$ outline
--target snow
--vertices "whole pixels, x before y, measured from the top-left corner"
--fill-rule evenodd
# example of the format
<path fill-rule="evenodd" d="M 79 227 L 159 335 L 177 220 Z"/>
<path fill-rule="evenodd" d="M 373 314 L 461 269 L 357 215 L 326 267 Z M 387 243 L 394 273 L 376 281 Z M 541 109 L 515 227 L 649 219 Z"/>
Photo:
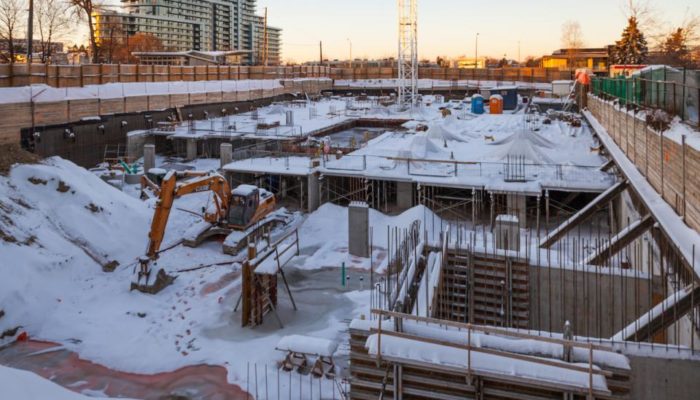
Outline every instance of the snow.
<path fill-rule="evenodd" d="M 517 224 L 519 220 L 517 216 L 513 215 L 503 214 L 496 216 L 496 222 L 507 223 L 513 223 Z"/>
<path fill-rule="evenodd" d="M 263 174 L 295 175 L 306 176 L 314 172 L 316 168 L 312 166 L 313 157 L 293 156 L 271 157 L 254 157 L 232 162 L 224 166 L 223 170 L 229 172 L 239 172 Z"/>
<path fill-rule="evenodd" d="M 300 335 L 290 335 L 288 336 L 284 336 L 279 342 L 276 347 L 278 350 L 295 352 L 326 357 L 331 357 L 335 352 L 338 346 L 336 342 L 326 339 Z"/>
<path fill-rule="evenodd" d="M 390 357 L 439 365 L 452 368 L 456 367 L 465 370 L 469 367 L 477 373 L 489 373 L 535 380 L 545 383 L 553 382 L 583 389 L 587 389 L 589 385 L 589 373 L 565 369 L 554 366 L 497 355 L 490 354 L 442 345 L 433 344 L 411 339 L 382 335 L 381 342 L 381 356 Z M 379 353 L 378 335 L 374 334 L 369 337 L 366 344 L 369 354 L 375 355 Z M 593 375 L 593 389 L 602 392 L 609 392 L 604 376 Z M 572 364 L 584 367 L 588 364 Z M 562 366 L 568 364 L 562 362 Z M 596 370 L 600 368 L 593 366 Z"/>
<path fill-rule="evenodd" d="M 554 121 L 551 125 L 542 124 L 543 117 L 518 114 L 484 115 L 476 117 L 470 115 L 462 119 L 437 117 L 426 122 L 430 127 L 429 132 L 387 132 L 371 141 L 364 147 L 335 160 L 323 161 L 318 171 L 325 175 L 342 176 L 363 176 L 370 179 L 411 181 L 419 184 L 455 187 L 490 188 L 514 192 L 541 193 L 544 189 L 589 191 L 594 192 L 607 190 L 615 181 L 614 175 L 598 169 L 607 161 L 597 153 L 588 150 L 597 144 L 587 127 L 573 127 L 561 121 Z M 524 156 L 527 162 L 525 169 L 526 182 L 505 182 L 503 173 L 504 162 L 509 156 Z"/>
<path fill-rule="evenodd" d="M 0 385 L 3 399 L 30 400 L 86 400 L 90 399 L 97 400 L 102 399 L 107 400 L 107 397 L 99 397 L 87 396 L 73 392 L 58 385 L 31 372 L 7 367 L 0 365 Z"/>
<path fill-rule="evenodd" d="M 242 184 L 242 185 L 237 186 L 232 192 L 233 195 L 242 196 L 246 197 L 250 195 L 258 189 L 255 185 Z"/>
<path fill-rule="evenodd" d="M 40 84 L 22 87 L 0 88 L 0 104 L 29 102 L 33 99 L 37 103 L 70 100 L 108 99 L 137 96 L 217 92 L 240 92 L 256 90 L 270 90 L 282 88 L 280 81 L 274 80 L 232 80 L 228 81 L 205 81 L 149 82 L 111 83 L 96 85 L 88 85 L 81 87 L 55 88 L 44 84 Z"/>
<path fill-rule="evenodd" d="M 143 202 L 107 185 L 97 176 L 65 160 L 52 157 L 41 164 L 15 166 L 7 177 L 0 176 L 0 229 L 15 241 L 0 241 L 0 305 L 7 313 L 0 321 L 0 330 L 22 325 L 32 338 L 56 342 L 84 359 L 119 371 L 148 374 L 172 371 L 184 366 L 204 364 L 225 366 L 230 382 L 246 387 L 248 362 L 269 365 L 273 375 L 280 356 L 275 347 L 283 335 L 302 334 L 340 342 L 347 320 L 368 312 L 369 290 L 358 291 L 358 284 L 342 290 L 336 273 L 322 270 L 327 264 L 309 262 L 302 271 L 291 274 L 289 282 L 299 309 L 294 313 L 286 295 L 280 295 L 280 315 L 286 329 L 279 331 L 273 317 L 267 317 L 264 326 L 256 330 L 240 327 L 240 314 L 232 311 L 240 290 L 240 267 L 233 257 L 223 254 L 220 243 L 212 241 L 195 248 L 177 246 L 161 254 L 155 266 L 179 275 L 174 284 L 155 296 L 128 291 L 138 258 L 145 253 L 149 226 L 155 200 Z M 211 198 L 208 193 L 197 193 L 176 199 L 166 233 L 163 248 L 178 242 L 186 231 L 202 220 L 196 215 Z M 344 243 L 332 242 L 328 254 L 335 252 L 337 258 L 347 255 L 347 236 Z M 97 261 L 115 259 L 121 264 L 113 273 L 105 273 Z M 312 232 L 317 229 L 307 223 L 301 231 Z M 194 267 L 203 267 L 193 272 L 176 272 Z M 308 244 L 324 239 L 306 237 Z M 328 220 L 308 218 L 323 225 Z M 204 267 L 214 263 L 224 263 L 216 267 Z"/>
<path fill-rule="evenodd" d="M 503 88 L 514 88 L 512 87 L 542 90 L 546 90 L 551 88 L 551 84 L 547 83 L 518 82 L 514 81 L 465 80 L 456 80 L 418 79 L 417 86 L 420 89 L 433 89 L 461 87 L 477 88 L 483 87 L 495 90 L 499 90 Z M 337 88 L 374 89 L 380 88 L 385 89 L 397 88 L 397 79 L 358 79 L 356 80 L 335 80 L 333 85 Z"/>

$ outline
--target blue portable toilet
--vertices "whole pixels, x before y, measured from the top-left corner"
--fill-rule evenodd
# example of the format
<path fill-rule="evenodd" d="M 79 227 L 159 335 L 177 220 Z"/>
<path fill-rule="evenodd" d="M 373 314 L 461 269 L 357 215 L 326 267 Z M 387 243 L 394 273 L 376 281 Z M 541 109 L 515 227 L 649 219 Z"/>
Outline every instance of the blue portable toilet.
<path fill-rule="evenodd" d="M 516 110 L 518 103 L 518 90 L 517 86 L 503 86 L 501 87 L 492 87 L 489 91 L 489 96 L 500 95 L 503 99 L 503 110 Z"/>
<path fill-rule="evenodd" d="M 480 94 L 476 94 L 472 96 L 471 101 L 471 112 L 475 114 L 484 114 L 484 98 Z"/>

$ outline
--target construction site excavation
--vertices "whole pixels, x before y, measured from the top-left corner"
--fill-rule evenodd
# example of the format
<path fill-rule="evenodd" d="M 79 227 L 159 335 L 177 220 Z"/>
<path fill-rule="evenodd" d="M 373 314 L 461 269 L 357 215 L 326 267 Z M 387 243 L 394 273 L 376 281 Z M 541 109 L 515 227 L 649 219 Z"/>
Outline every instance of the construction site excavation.
<path fill-rule="evenodd" d="M 399 0 L 399 49 L 391 67 L 373 69 L 363 66 L 338 69 L 325 64 L 302 66 L 268 66 L 268 44 L 267 10 L 263 21 L 264 61 L 257 66 L 210 65 L 185 75 L 186 66 L 138 65 L 132 75 L 128 66 L 82 65 L 78 76 L 70 65 L 41 77 L 27 64 L 25 82 L 11 63 L 9 83 L 0 78 L 0 135 L 0 399 L 135 399 L 158 400 L 259 399 L 620 400 L 697 399 L 700 394 L 700 195 L 700 136 L 697 119 L 700 72 L 663 66 L 639 67 L 613 79 L 590 69 L 482 68 L 475 56 L 473 68 L 419 68 L 416 0 Z M 140 52 L 144 57 L 235 57 L 256 60 L 256 52 Z M 215 2 L 213 13 L 226 11 L 242 2 Z M 133 14 L 106 13 L 98 18 L 128 18 Z M 61 73 L 80 78 L 65 85 Z"/>

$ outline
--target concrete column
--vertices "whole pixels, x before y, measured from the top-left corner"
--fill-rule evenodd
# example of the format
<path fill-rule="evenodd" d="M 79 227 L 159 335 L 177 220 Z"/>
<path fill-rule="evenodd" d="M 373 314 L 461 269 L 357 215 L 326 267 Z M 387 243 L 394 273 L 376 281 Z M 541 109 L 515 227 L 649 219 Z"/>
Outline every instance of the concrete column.
<path fill-rule="evenodd" d="M 401 212 L 414 206 L 413 202 L 414 197 L 413 194 L 413 182 L 397 182 L 397 206 Z"/>
<path fill-rule="evenodd" d="M 195 139 L 188 139 L 186 143 L 186 159 L 188 160 L 192 160 L 196 159 L 197 155 L 197 143 Z"/>
<path fill-rule="evenodd" d="M 233 148 L 231 143 L 222 143 L 220 146 L 220 167 L 222 168 L 226 165 L 232 162 L 232 154 Z"/>
<path fill-rule="evenodd" d="M 310 174 L 307 179 L 308 183 L 307 186 L 308 194 L 307 192 L 308 200 L 308 212 L 312 212 L 318 209 L 320 205 L 320 195 L 319 182 L 318 177 L 314 174 Z"/>
<path fill-rule="evenodd" d="M 507 204 L 508 214 L 517 216 L 520 222 L 521 226 L 526 226 L 526 196 L 519 194 L 507 194 Z"/>
<path fill-rule="evenodd" d="M 494 234 L 496 242 L 496 248 L 502 250 L 510 250 L 519 251 L 520 247 L 520 234 L 518 217 L 511 215 L 499 215 L 496 219 Z"/>
<path fill-rule="evenodd" d="M 349 233 L 348 237 L 349 241 L 348 245 L 350 254 L 359 257 L 369 257 L 370 253 L 369 244 L 369 206 L 364 202 L 352 202 L 348 209 L 348 219 Z"/>
<path fill-rule="evenodd" d="M 144 160 L 144 173 L 148 173 L 149 169 L 155 168 L 155 144 L 147 144 L 143 146 L 144 152 L 143 158 Z"/>

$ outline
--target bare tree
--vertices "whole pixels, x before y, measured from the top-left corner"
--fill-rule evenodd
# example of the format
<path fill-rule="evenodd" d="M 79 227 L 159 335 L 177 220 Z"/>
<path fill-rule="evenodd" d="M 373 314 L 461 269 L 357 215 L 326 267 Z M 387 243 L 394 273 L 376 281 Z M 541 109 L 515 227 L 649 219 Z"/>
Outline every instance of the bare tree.
<path fill-rule="evenodd" d="M 40 45 L 42 56 L 42 62 L 49 62 L 53 51 L 52 42 L 72 30 L 72 23 L 70 14 L 68 8 L 68 4 L 61 0 L 40 0 L 37 9 L 37 16 L 36 20 L 40 37 Z"/>
<path fill-rule="evenodd" d="M 636 20 L 640 31 L 644 32 L 646 37 L 650 39 L 653 44 L 661 45 L 664 39 L 664 29 L 663 14 L 656 4 L 655 0 L 622 0 L 621 6 L 622 12 L 628 22 L 632 17 Z"/>
<path fill-rule="evenodd" d="M 95 30 L 95 26 L 93 22 L 93 14 L 101 8 L 101 3 L 97 0 L 67 0 L 69 7 L 73 12 L 73 14 L 82 20 L 87 22 L 89 30 L 90 50 L 93 63 L 99 63 L 99 49 L 96 38 Z"/>
<path fill-rule="evenodd" d="M 566 49 L 568 57 L 568 68 L 576 68 L 575 61 L 580 51 L 580 49 L 584 47 L 583 35 L 581 27 L 578 21 L 569 20 L 562 25 L 562 35 L 561 39 L 563 48 Z"/>
<path fill-rule="evenodd" d="M 9 63 L 13 63 L 15 61 L 17 36 L 23 27 L 25 19 L 25 5 L 23 0 L 2 0 L 0 3 L 0 39 L 7 42 L 8 52 L 7 58 Z"/>

